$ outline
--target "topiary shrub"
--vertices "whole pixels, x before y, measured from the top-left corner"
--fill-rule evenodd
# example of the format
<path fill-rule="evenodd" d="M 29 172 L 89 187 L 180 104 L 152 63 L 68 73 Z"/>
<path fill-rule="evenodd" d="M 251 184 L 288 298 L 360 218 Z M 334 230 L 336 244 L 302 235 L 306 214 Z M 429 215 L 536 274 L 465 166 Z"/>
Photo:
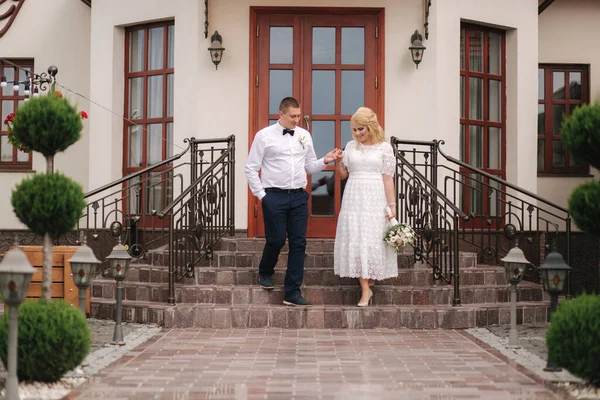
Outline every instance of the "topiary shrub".
<path fill-rule="evenodd" d="M 550 358 L 576 376 L 586 380 L 596 386 L 600 386 L 600 296 L 583 294 L 572 300 L 568 300 L 561 304 L 557 312 L 552 315 L 550 328 L 547 332 L 546 339 Z"/>
<path fill-rule="evenodd" d="M 71 179 L 59 173 L 51 174 L 37 174 L 30 178 L 23 180 L 12 193 L 11 201 L 13 209 L 19 220 L 35 233 L 42 236 L 48 232 L 52 238 L 56 238 L 72 229 L 76 224 L 82 213 L 85 203 L 82 187 Z"/>
<path fill-rule="evenodd" d="M 576 159 L 584 161 L 595 167 L 600 169 L 600 160 L 597 155 L 600 154 L 600 105 L 581 105 L 574 109 L 569 117 L 564 119 L 561 126 L 561 136 L 565 145 L 576 158 Z"/>
<path fill-rule="evenodd" d="M 594 180 L 582 184 L 574 190 L 569 199 L 569 209 L 575 222 L 580 229 L 591 234 L 600 234 L 600 181 Z"/>
<path fill-rule="evenodd" d="M 18 359 L 17 374 L 20 381 L 49 382 L 54 382 L 58 380 L 67 372 L 80 365 L 89 352 L 91 344 L 91 334 L 85 316 L 79 309 L 61 301 L 48 302 L 41 300 L 39 301 L 27 301 L 20 306 L 18 320 Z M 8 320 L 7 313 L 0 323 L 0 358 L 6 367 L 7 364 Z"/>
<path fill-rule="evenodd" d="M 53 94 L 31 99 L 19 108 L 13 120 L 12 133 L 18 142 L 29 149 L 42 153 L 45 157 L 53 157 L 57 152 L 63 151 L 80 138 L 82 127 L 81 114 L 65 99 Z"/>

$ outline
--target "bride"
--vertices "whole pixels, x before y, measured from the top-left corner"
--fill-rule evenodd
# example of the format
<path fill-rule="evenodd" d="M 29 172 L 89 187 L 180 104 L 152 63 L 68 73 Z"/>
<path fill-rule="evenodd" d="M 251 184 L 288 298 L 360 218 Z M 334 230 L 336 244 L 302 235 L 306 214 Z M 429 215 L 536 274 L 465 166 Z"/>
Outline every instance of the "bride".
<path fill-rule="evenodd" d="M 367 107 L 360 107 L 351 118 L 351 126 L 353 139 L 346 145 L 342 160 L 336 159 L 336 170 L 342 180 L 348 178 L 345 188 L 338 220 L 334 249 L 334 273 L 341 277 L 358 277 L 362 293 L 358 306 L 363 307 L 369 304 L 373 294 L 370 286 L 376 281 L 398 276 L 397 254 L 384 243 L 383 237 L 389 224 L 388 219 L 396 217 L 395 191 L 394 186 L 395 158 L 391 145 L 385 141 L 385 136 L 374 112 Z M 385 206 L 391 208 L 391 215 L 386 216 Z"/>

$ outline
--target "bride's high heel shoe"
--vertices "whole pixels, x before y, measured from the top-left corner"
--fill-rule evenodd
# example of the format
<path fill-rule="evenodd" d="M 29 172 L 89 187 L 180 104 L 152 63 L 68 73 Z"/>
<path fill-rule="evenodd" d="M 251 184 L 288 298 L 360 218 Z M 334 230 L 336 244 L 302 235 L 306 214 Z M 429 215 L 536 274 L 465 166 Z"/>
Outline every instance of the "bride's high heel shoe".
<path fill-rule="evenodd" d="M 368 301 L 363 303 L 360 302 L 356 305 L 359 307 L 364 307 L 368 306 L 371 302 L 373 296 L 373 292 L 371 289 L 369 297 Z"/>

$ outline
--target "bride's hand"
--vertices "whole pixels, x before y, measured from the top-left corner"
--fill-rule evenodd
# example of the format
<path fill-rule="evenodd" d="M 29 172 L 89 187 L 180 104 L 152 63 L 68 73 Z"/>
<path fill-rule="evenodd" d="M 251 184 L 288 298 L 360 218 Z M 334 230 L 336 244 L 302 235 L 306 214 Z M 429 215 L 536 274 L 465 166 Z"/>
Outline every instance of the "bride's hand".
<path fill-rule="evenodd" d="M 387 214 L 386 212 L 386 215 L 389 221 L 390 220 L 396 218 L 396 206 L 387 206 L 390 208 L 391 214 Z"/>

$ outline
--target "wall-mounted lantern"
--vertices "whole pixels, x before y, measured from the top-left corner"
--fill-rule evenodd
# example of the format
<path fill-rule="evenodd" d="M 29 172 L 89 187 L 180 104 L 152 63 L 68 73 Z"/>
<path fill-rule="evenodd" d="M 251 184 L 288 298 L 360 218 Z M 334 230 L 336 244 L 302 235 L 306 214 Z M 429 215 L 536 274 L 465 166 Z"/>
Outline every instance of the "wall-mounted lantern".
<path fill-rule="evenodd" d="M 222 45 L 222 36 L 216 30 L 211 37 L 211 44 L 208 49 L 210 53 L 212 61 L 217 69 L 222 59 L 223 51 L 226 49 Z"/>
<path fill-rule="evenodd" d="M 411 46 L 408 48 L 411 52 L 412 59 L 415 64 L 417 69 L 419 64 L 422 60 L 424 52 L 426 48 L 422 42 L 422 35 L 416 30 L 411 36 Z"/>

